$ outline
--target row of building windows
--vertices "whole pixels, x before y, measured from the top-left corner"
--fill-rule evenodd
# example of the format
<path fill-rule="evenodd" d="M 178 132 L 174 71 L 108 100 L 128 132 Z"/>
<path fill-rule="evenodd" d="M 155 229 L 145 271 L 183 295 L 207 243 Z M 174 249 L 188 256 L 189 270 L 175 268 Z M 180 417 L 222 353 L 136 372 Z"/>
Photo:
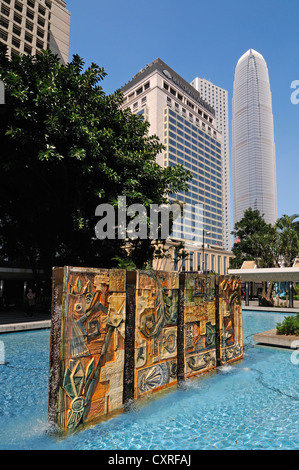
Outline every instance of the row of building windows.
<path fill-rule="evenodd" d="M 188 240 L 198 242 L 200 242 L 200 238 L 202 231 L 195 228 L 188 227 L 186 223 L 182 224 L 174 222 L 173 226 L 173 230 L 171 236 L 176 239 Z M 211 232 L 210 233 L 209 237 L 205 237 L 205 242 L 209 245 L 222 246 L 223 241 L 222 236 Z"/>
<path fill-rule="evenodd" d="M 169 115 L 173 117 L 177 122 L 182 124 L 184 125 L 183 130 L 188 133 L 188 132 L 196 138 L 197 138 L 202 141 L 207 145 L 208 145 L 219 154 L 220 159 L 221 157 L 221 144 L 216 140 L 212 137 L 208 135 L 204 132 L 182 117 L 175 112 L 169 109 L 168 111 Z M 167 113 L 167 109 L 166 108 L 165 113 Z M 191 133 L 193 132 L 194 134 Z"/>
<path fill-rule="evenodd" d="M 46 8 L 38 2 L 36 4 L 35 0 L 27 0 L 27 3 L 33 10 L 37 4 L 38 10 L 38 12 L 43 15 L 45 15 L 46 11 Z M 23 8 L 23 4 L 21 3 L 17 0 L 15 0 L 14 3 L 15 8 L 19 10 L 21 12 Z M 45 4 L 47 8 L 51 9 L 52 4 L 50 0 L 45 0 Z M 10 5 L 13 4 L 13 0 L 3 0 L 6 4 Z"/>
<path fill-rule="evenodd" d="M 7 17 L 10 17 L 10 14 L 11 10 L 14 14 L 13 17 L 14 21 L 18 22 L 20 25 L 22 22 L 22 15 L 20 15 L 15 11 L 14 11 L 2 4 L 1 7 L 1 13 Z M 26 10 L 26 17 L 30 19 L 30 20 L 34 20 L 35 16 L 36 13 L 32 10 L 28 8 Z M 38 17 L 37 22 L 42 26 L 46 25 L 45 24 L 45 19 L 39 16 Z M 15 3 L 15 8 L 18 12 L 22 13 L 23 6 L 19 4 Z M 42 14 L 45 15 L 45 12 Z"/>
<path fill-rule="evenodd" d="M 129 102 L 136 98 L 138 96 L 142 94 L 142 93 L 150 88 L 150 82 L 148 81 L 143 85 L 139 87 L 139 88 L 128 95 L 129 96 L 124 98 L 124 102 L 128 101 Z M 136 102 L 133 104 L 133 108 L 137 108 L 138 106 L 138 102 Z"/>
<path fill-rule="evenodd" d="M 222 212 L 214 208 L 213 206 L 209 205 L 211 199 L 207 198 L 204 198 L 195 194 L 187 193 L 185 194 L 176 194 L 171 196 L 170 199 L 172 202 L 179 201 L 184 202 L 193 206 L 199 203 L 203 205 L 203 209 L 202 213 L 203 223 L 205 225 L 211 223 L 215 225 L 219 226 L 216 221 L 222 222 Z M 186 196 L 189 194 L 189 198 Z"/>
<path fill-rule="evenodd" d="M 211 127 L 207 126 L 207 128 L 205 123 L 206 122 L 201 121 L 191 113 L 187 113 L 186 109 L 182 106 L 181 108 L 177 102 L 174 102 L 174 105 L 176 112 L 181 112 L 186 119 L 187 117 L 190 121 L 194 121 L 195 118 L 196 125 L 199 126 L 201 122 L 201 124 L 202 128 L 206 130 L 207 129 L 207 132 L 211 134 L 212 134 L 212 130 Z M 172 106 L 172 102 L 171 98 L 167 97 L 167 104 L 168 106 Z M 213 130 L 213 135 L 216 136 L 217 134 L 215 130 Z"/>
<path fill-rule="evenodd" d="M 194 105 L 191 101 L 186 98 L 184 98 L 182 94 L 176 90 L 168 83 L 164 81 L 163 85 L 164 89 L 179 100 L 183 102 L 194 111 L 198 111 L 196 112 L 204 119 L 208 122 L 212 124 L 213 123 L 213 119 L 209 116 L 200 108 Z"/>
<path fill-rule="evenodd" d="M 186 154 L 191 155 L 196 159 L 193 163 L 197 163 L 198 160 L 208 165 L 217 172 L 215 175 L 221 177 L 221 161 L 219 161 L 219 157 L 212 151 L 199 142 L 190 137 L 184 133 L 175 128 L 172 124 L 169 124 L 168 129 L 169 129 L 168 134 L 169 138 L 176 140 L 171 143 L 179 149 L 183 150 Z M 192 158 L 186 158 L 187 160 L 192 161 Z M 184 149 L 180 144 L 184 145 Z M 167 130 L 166 133 L 167 136 Z"/>
<path fill-rule="evenodd" d="M 219 274 L 227 274 L 227 270 L 229 265 L 229 257 L 223 256 L 207 253 L 205 253 L 205 261 L 203 266 L 203 258 L 202 253 L 198 252 L 189 252 L 187 258 L 182 260 L 183 261 L 179 263 L 177 258 L 175 258 L 174 270 L 191 271 L 202 271 L 204 266 L 204 270 L 215 272 Z"/>
<path fill-rule="evenodd" d="M 192 194 L 190 198 L 181 194 L 176 194 L 174 198 L 170 198 L 171 203 L 178 200 L 191 205 L 185 209 L 184 215 L 184 219 L 176 219 L 173 225 L 173 236 L 177 238 L 183 238 L 188 234 L 187 238 L 191 239 L 194 235 L 196 241 L 202 241 L 202 229 L 201 225 L 205 226 L 206 230 L 210 232 L 206 242 L 211 244 L 215 244 L 222 241 L 222 223 L 221 210 L 218 216 L 214 213 L 215 209 L 207 203 L 203 204 L 204 210 L 200 210 L 196 211 L 196 202 L 192 198 Z"/>
<path fill-rule="evenodd" d="M 213 177 L 211 174 L 211 171 L 209 172 L 204 169 L 198 167 L 198 164 L 194 165 L 190 163 L 186 162 L 185 158 L 180 158 L 177 155 L 177 150 L 173 147 L 169 146 L 169 150 L 170 154 L 169 157 L 169 162 L 177 163 L 183 165 L 186 169 L 191 170 L 194 176 L 195 177 L 203 179 L 204 178 L 211 188 L 218 190 L 218 192 L 214 194 L 221 194 L 221 179 Z"/>
<path fill-rule="evenodd" d="M 175 123 L 170 117 L 169 121 L 173 123 L 168 126 L 175 134 L 179 134 L 177 135 L 177 139 L 180 143 L 180 137 L 178 136 L 182 136 L 185 140 L 184 139 L 184 144 L 190 149 L 201 152 L 208 156 L 212 155 L 215 157 L 210 157 L 212 162 L 217 162 L 216 158 L 218 157 L 218 162 L 220 157 L 212 150 L 201 143 L 200 143 L 198 139 L 195 139 L 181 130 L 179 130 L 179 125 L 177 124 L 178 128 L 175 127 Z M 186 153 L 190 153 L 190 151 Z"/>

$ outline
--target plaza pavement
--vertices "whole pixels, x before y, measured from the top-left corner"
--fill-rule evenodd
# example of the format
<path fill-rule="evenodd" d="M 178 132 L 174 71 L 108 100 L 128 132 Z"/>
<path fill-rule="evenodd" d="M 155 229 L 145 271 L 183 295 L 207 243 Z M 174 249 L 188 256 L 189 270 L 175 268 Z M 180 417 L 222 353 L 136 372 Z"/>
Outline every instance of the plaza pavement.
<path fill-rule="evenodd" d="M 7 333 L 24 331 L 49 328 L 51 327 L 50 313 L 44 313 L 34 312 L 33 316 L 29 317 L 25 311 L 18 311 L 13 310 L 9 311 L 0 311 L 0 333 Z"/>

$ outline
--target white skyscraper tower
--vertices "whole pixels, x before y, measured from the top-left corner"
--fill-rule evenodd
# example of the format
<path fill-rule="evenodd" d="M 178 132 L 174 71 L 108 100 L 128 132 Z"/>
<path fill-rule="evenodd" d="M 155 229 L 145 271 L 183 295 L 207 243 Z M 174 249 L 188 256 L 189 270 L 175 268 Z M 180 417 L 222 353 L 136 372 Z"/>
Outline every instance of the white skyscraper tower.
<path fill-rule="evenodd" d="M 223 221 L 223 245 L 226 250 L 230 250 L 231 244 L 231 239 L 230 235 L 231 231 L 230 204 L 230 180 L 229 157 L 229 136 L 228 113 L 228 94 L 227 90 L 215 85 L 208 80 L 197 77 L 190 83 L 197 91 L 199 91 L 204 100 L 210 104 L 215 110 L 215 115 L 216 119 L 215 126 L 222 135 L 222 185 L 223 199 L 222 203 Z"/>
<path fill-rule="evenodd" d="M 267 64 L 262 55 L 250 48 L 238 61 L 235 72 L 232 107 L 232 176 L 233 198 L 234 224 L 243 217 L 244 212 L 247 208 L 258 209 L 268 223 L 274 224 L 277 218 L 276 166 L 272 108 L 272 102 Z"/>

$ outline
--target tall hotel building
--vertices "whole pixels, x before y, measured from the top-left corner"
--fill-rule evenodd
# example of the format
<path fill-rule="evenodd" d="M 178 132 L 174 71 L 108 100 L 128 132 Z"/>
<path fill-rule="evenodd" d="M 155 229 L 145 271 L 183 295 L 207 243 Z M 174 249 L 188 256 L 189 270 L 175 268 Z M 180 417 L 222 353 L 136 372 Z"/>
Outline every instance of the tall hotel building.
<path fill-rule="evenodd" d="M 222 135 L 222 182 L 223 204 L 222 210 L 223 218 L 223 242 L 225 250 L 230 250 L 231 246 L 231 234 L 230 195 L 230 173 L 229 150 L 229 135 L 228 112 L 228 91 L 220 87 L 205 79 L 197 77 L 190 83 L 198 91 L 199 91 L 204 100 L 210 104 L 215 110 L 215 126 Z"/>
<path fill-rule="evenodd" d="M 272 107 L 272 102 L 267 64 L 260 53 L 250 49 L 240 58 L 236 66 L 233 90 L 232 115 L 232 172 L 233 196 L 234 224 L 242 218 L 245 210 L 250 207 L 255 210 L 259 210 L 263 214 L 267 223 L 275 224 L 277 217 L 276 170 Z"/>
<path fill-rule="evenodd" d="M 142 115 L 150 124 L 150 133 L 158 136 L 166 149 L 157 156 L 157 162 L 162 166 L 180 164 L 193 173 L 193 178 L 189 183 L 189 191 L 172 194 L 169 198 L 170 202 L 179 201 L 185 204 L 184 219 L 176 222 L 173 227 L 172 240 L 186 242 L 186 248 L 191 254 L 181 268 L 189 271 L 206 269 L 214 271 L 222 274 L 227 272 L 231 252 L 224 249 L 223 223 L 222 211 L 223 201 L 222 172 L 222 136 L 215 124 L 215 111 L 207 102 L 203 100 L 199 92 L 161 60 L 157 59 L 139 72 L 122 89 L 124 100 L 123 107 L 131 109 L 135 113 Z"/>
<path fill-rule="evenodd" d="M 57 54 L 63 64 L 68 63 L 70 27 L 70 14 L 66 7 L 66 3 L 62 0 L 0 0 L 0 42 L 5 44 L 8 48 L 9 55 L 13 54 L 38 55 L 42 49 L 51 49 L 53 53 Z"/>

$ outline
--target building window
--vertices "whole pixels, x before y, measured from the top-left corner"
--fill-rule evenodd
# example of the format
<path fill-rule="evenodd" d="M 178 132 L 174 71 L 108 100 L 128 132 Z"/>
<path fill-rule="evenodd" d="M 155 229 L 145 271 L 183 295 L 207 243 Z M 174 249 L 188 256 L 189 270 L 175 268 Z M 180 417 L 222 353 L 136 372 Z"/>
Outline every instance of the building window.
<path fill-rule="evenodd" d="M 34 18 L 34 12 L 31 10 L 27 8 L 27 17 L 29 17 L 32 21 Z"/>
<path fill-rule="evenodd" d="M 194 253 L 190 252 L 189 254 L 190 264 L 190 271 L 193 271 L 193 259 Z"/>
<path fill-rule="evenodd" d="M 18 2 L 15 2 L 15 9 L 19 11 L 20 12 L 22 12 L 23 8 L 23 5 Z"/>
<path fill-rule="evenodd" d="M 33 24 L 28 20 L 26 20 L 26 27 L 28 30 L 33 31 Z"/>
<path fill-rule="evenodd" d="M 14 37 L 12 39 L 12 45 L 13 45 L 18 48 L 20 47 L 20 40 Z"/>
<path fill-rule="evenodd" d="M 208 261 L 208 254 L 205 253 L 204 257 L 205 255 L 204 268 L 205 270 L 209 270 Z"/>
<path fill-rule="evenodd" d="M 201 253 L 198 252 L 197 255 L 197 270 L 200 271 L 201 269 Z"/>
<path fill-rule="evenodd" d="M 10 10 L 6 7 L 3 5 L 1 7 L 1 11 L 4 15 L 9 16 Z"/>
<path fill-rule="evenodd" d="M 214 272 L 215 268 L 215 255 L 212 254 L 211 257 L 211 271 Z"/>
<path fill-rule="evenodd" d="M 24 52 L 28 54 L 31 54 L 32 50 L 33 49 L 29 46 L 25 44 L 24 47 Z"/>
<path fill-rule="evenodd" d="M 147 82 L 144 86 L 144 90 L 151 88 L 150 87 L 150 82 Z"/>
<path fill-rule="evenodd" d="M 8 29 L 9 25 L 8 21 L 5 19 L 1 17 L 0 18 L 0 25 L 7 29 Z"/>
<path fill-rule="evenodd" d="M 6 32 L 0 29 L 0 38 L 4 40 L 5 41 L 7 41 L 8 35 Z"/>
<path fill-rule="evenodd" d="M 43 18 L 39 17 L 38 18 L 38 24 L 43 27 L 45 26 L 45 20 Z"/>
<path fill-rule="evenodd" d="M 36 42 L 36 47 L 40 49 L 43 49 L 43 45 L 44 47 L 43 43 L 38 40 Z"/>
<path fill-rule="evenodd" d="M 176 91 L 172 88 L 170 88 L 170 93 L 175 96 L 176 96 Z"/>
<path fill-rule="evenodd" d="M 19 51 L 16 50 L 12 48 L 11 50 L 11 54 L 15 56 L 20 56 L 20 55 Z"/>
<path fill-rule="evenodd" d="M 32 35 L 26 32 L 25 35 L 25 41 L 30 42 L 28 43 L 32 43 L 32 39 L 33 39 Z"/>
<path fill-rule="evenodd" d="M 136 94 L 137 96 L 141 94 L 143 90 L 143 89 L 141 86 L 140 88 L 136 90 Z"/>
<path fill-rule="evenodd" d="M 46 10 L 45 9 L 45 8 L 40 5 L 38 7 L 38 12 L 43 15 L 45 15 Z"/>
<path fill-rule="evenodd" d="M 32 8 L 34 8 L 35 5 L 34 0 L 27 0 L 27 4 Z"/>
<path fill-rule="evenodd" d="M 164 82 L 164 89 L 169 90 L 169 85 L 168 84 Z"/>
<path fill-rule="evenodd" d="M 21 28 L 20 28 L 15 25 L 13 25 L 13 33 L 17 35 L 17 36 L 21 36 Z"/>
<path fill-rule="evenodd" d="M 39 28 L 37 30 L 37 35 L 42 38 L 44 37 L 44 31 Z"/>

